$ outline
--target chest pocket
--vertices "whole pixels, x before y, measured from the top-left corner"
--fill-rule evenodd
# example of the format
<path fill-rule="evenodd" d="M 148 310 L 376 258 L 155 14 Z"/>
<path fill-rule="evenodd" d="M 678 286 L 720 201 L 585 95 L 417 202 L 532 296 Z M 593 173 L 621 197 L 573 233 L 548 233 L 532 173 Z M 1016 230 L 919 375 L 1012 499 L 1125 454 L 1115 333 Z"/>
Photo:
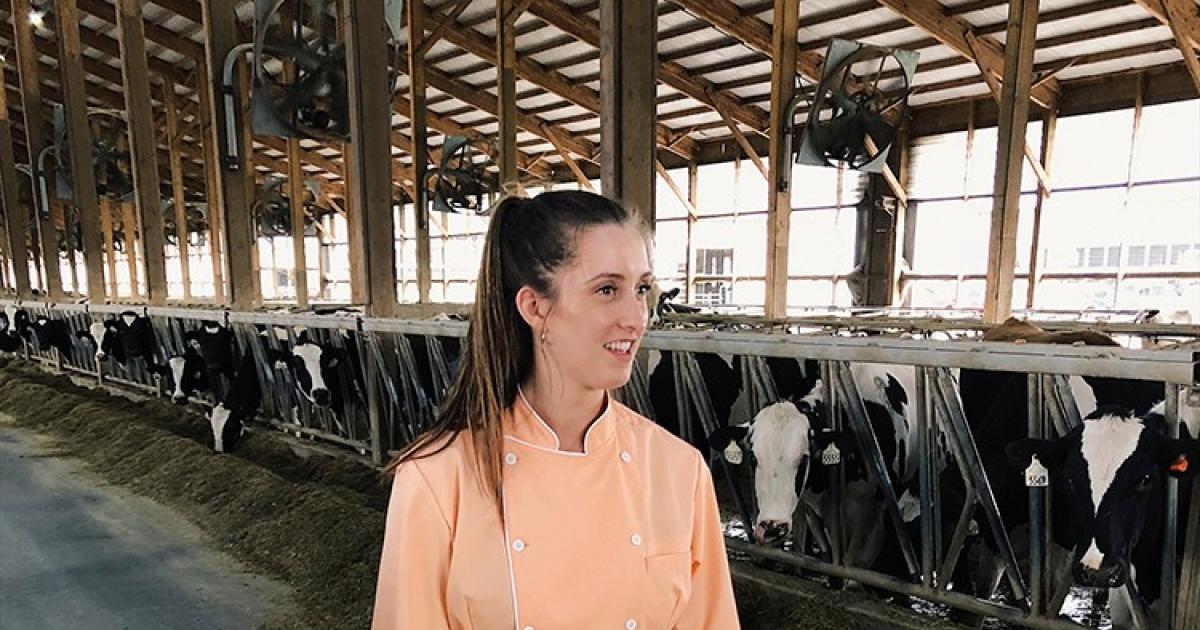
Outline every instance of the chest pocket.
<path fill-rule="evenodd" d="M 646 588 L 648 608 L 647 613 L 651 628 L 670 628 L 676 617 L 677 613 L 690 596 L 692 577 L 692 558 L 690 550 L 680 552 L 650 553 L 644 558 L 647 584 Z"/>

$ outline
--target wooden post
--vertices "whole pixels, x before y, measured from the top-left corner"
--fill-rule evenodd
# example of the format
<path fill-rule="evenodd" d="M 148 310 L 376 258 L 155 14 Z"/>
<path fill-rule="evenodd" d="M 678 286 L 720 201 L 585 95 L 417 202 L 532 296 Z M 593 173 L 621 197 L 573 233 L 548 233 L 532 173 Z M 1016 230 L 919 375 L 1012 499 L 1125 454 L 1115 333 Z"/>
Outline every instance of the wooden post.
<path fill-rule="evenodd" d="M 28 266 L 27 227 L 29 218 L 28 207 L 19 199 L 19 188 L 13 148 L 14 144 L 8 111 L 6 82 L 4 77 L 5 65 L 0 62 L 0 200 L 4 205 L 4 224 L 3 247 L 13 267 L 11 285 L 20 299 L 28 299 L 32 297 Z"/>
<path fill-rule="evenodd" d="M 431 260 L 428 197 L 424 184 L 427 167 L 428 154 L 426 114 L 426 69 L 423 56 L 417 54 L 416 46 L 410 46 L 408 58 L 409 71 L 410 129 L 412 148 L 412 166 L 415 185 L 413 199 L 417 268 L 418 302 L 426 303 L 430 302 L 431 272 Z M 424 7 L 422 2 L 407 2 L 405 6 L 407 13 L 410 42 L 418 42 L 424 38 Z"/>
<path fill-rule="evenodd" d="M 210 84 L 207 64 L 202 60 L 198 60 L 194 67 L 194 78 L 198 101 L 199 137 L 203 159 L 205 196 L 207 211 L 208 239 L 213 282 L 213 304 L 223 304 L 225 294 L 221 238 L 223 234 L 222 223 L 223 210 L 219 205 L 220 193 L 219 158 L 217 154 L 212 119 L 213 112 L 211 104 Z"/>
<path fill-rule="evenodd" d="M 656 137 L 656 29 L 644 26 L 657 24 L 657 6 L 655 0 L 600 0 L 601 160 L 602 192 L 639 216 L 653 230 L 654 224 Z"/>
<path fill-rule="evenodd" d="M 291 211 L 291 216 L 294 269 L 294 282 L 297 307 L 307 308 L 309 304 L 305 239 L 305 220 L 306 214 L 303 201 L 305 192 L 304 172 L 302 168 L 300 140 L 296 138 L 287 138 L 288 195 Z M 298 32 L 304 25 L 300 24 L 289 15 L 284 15 L 282 24 L 285 30 L 293 29 Z M 296 81 L 297 73 L 294 61 L 289 60 L 284 66 L 288 81 Z M 316 19 L 324 19 L 322 15 Z"/>
<path fill-rule="evenodd" d="M 994 184 L 994 200 L 990 232 L 984 312 L 984 323 L 1000 323 L 1010 314 L 1015 263 L 1022 163 L 1029 106 L 1038 12 L 1037 0 L 1013 0 L 1010 5 L 1006 40 L 1004 74 L 999 115 L 998 148 Z"/>
<path fill-rule="evenodd" d="M 768 136 L 770 140 L 769 159 L 769 188 L 767 228 L 765 316 L 771 319 L 786 316 L 789 263 L 789 243 L 792 189 L 784 184 L 789 177 L 792 166 L 791 156 L 784 153 L 785 145 L 784 130 L 789 121 L 784 120 L 783 113 L 794 95 L 799 17 L 799 3 L 794 0 L 775 0 L 775 15 L 772 39 L 771 117 Z"/>
<path fill-rule="evenodd" d="M 122 69 L 134 186 L 134 198 L 140 223 L 147 301 L 153 305 L 164 305 L 166 301 L 166 278 L 164 248 L 164 232 L 157 160 L 157 140 L 150 91 L 142 12 L 143 0 L 117 0 L 117 37 L 120 45 Z"/>
<path fill-rule="evenodd" d="M 108 272 L 108 291 L 107 295 L 109 300 L 115 300 L 118 296 L 117 269 L 113 233 L 113 209 L 110 200 L 106 197 L 100 197 L 99 202 L 101 229 L 106 255 L 106 264 Z"/>
<path fill-rule="evenodd" d="M 166 121 L 167 143 L 169 155 L 177 246 L 180 263 L 182 290 L 182 298 L 184 302 L 191 302 L 191 287 L 186 205 L 181 154 L 182 150 L 182 139 L 179 126 L 178 104 L 173 82 L 165 77 L 162 84 L 163 103 Z"/>
<path fill-rule="evenodd" d="M 19 79 L 21 89 L 27 152 L 35 170 L 41 166 L 36 163 L 46 145 L 46 140 L 43 134 L 47 120 L 41 94 L 40 65 L 34 43 L 34 33 L 29 18 L 32 9 L 30 0 L 11 0 L 13 26 Z M 39 243 L 35 244 L 35 249 L 41 249 L 42 269 L 39 274 L 46 293 L 53 300 L 61 300 L 62 292 L 58 260 L 58 250 L 55 230 L 48 220 L 41 219 L 40 213 L 35 213 L 34 219 L 40 235 Z M 31 191 L 35 209 L 40 202 L 36 182 L 31 180 Z"/>
<path fill-rule="evenodd" d="M 394 316 L 397 310 L 397 292 L 395 232 L 391 179 L 391 106 L 389 100 L 378 97 L 388 91 L 388 64 L 387 31 L 381 2 L 349 2 L 347 9 L 346 41 L 351 137 L 347 154 L 353 155 L 351 176 L 354 182 L 349 211 L 351 215 L 359 218 L 370 265 L 367 283 L 367 315 L 375 317 Z M 370 428 L 372 458 L 377 465 L 382 463 L 385 456 L 380 425 L 383 403 L 378 383 L 382 366 L 370 359 L 367 364 L 368 417 Z M 410 47 L 415 48 L 423 33 L 420 17 L 422 2 L 411 3 L 407 5 L 410 28 Z M 425 147 L 423 121 L 413 120 L 413 142 L 415 147 Z M 419 100 L 420 85 L 412 78 L 413 101 Z M 423 156 L 414 156 L 414 170 L 423 168 Z M 419 66 L 410 54 L 410 71 Z"/>
<path fill-rule="evenodd" d="M 218 147 L 217 184 L 209 193 L 209 204 L 221 209 L 222 240 L 214 239 L 214 255 L 219 249 L 216 244 L 221 242 L 229 281 L 227 303 L 236 309 L 246 309 L 255 305 L 260 298 L 254 292 L 256 272 L 252 264 L 253 228 L 250 217 L 247 179 L 252 176 L 249 156 L 252 146 L 239 147 L 239 161 L 232 167 L 224 161 L 228 153 L 225 140 L 226 118 L 221 82 L 225 57 L 239 41 L 236 29 L 236 8 L 240 3 L 236 0 L 201 0 L 206 49 L 208 82 L 206 89 L 211 118 L 210 137 L 214 147 Z M 237 78 L 244 70 L 235 66 L 235 86 L 239 85 Z M 243 119 L 236 119 L 233 124 L 239 128 L 247 122 Z M 237 134 L 236 142 L 242 142 L 242 134 Z"/>
<path fill-rule="evenodd" d="M 1111 307 L 1115 310 L 1119 304 L 1121 288 L 1127 272 L 1127 244 L 1125 236 L 1129 219 L 1129 203 L 1133 186 L 1133 172 L 1144 104 L 1144 91 L 1145 77 L 1140 72 L 1135 81 L 1135 103 L 1130 140 L 1130 146 L 1127 161 L 1127 177 L 1122 206 L 1118 218 L 1118 222 L 1122 236 L 1118 244 L 1118 266 L 1116 278 L 1114 283 Z"/>
<path fill-rule="evenodd" d="M 101 248 L 99 206 L 93 169 L 93 153 L 91 131 L 88 120 L 86 95 L 80 39 L 79 25 L 81 18 L 75 0 L 55 0 L 55 14 L 57 22 L 57 37 L 60 63 L 59 67 L 66 125 L 71 159 L 71 180 L 73 204 L 78 210 L 83 240 L 83 250 L 87 280 L 87 293 L 90 299 L 102 302 L 104 298 L 103 258 Z M 75 261 L 72 253 L 71 269 L 75 270 Z M 77 282 L 75 291 L 80 292 Z M 67 226 L 69 234 L 72 226 Z"/>
<path fill-rule="evenodd" d="M 122 202 L 120 206 L 122 214 L 122 220 L 125 243 L 126 262 L 130 281 L 130 298 L 135 300 L 140 296 L 145 295 L 138 288 L 139 272 L 139 242 L 142 240 L 138 237 L 139 227 L 133 204 Z"/>
<path fill-rule="evenodd" d="M 499 180 L 502 191 L 509 194 L 519 194 L 519 185 L 517 171 L 517 151 L 516 144 L 517 114 L 515 80 L 516 47 L 515 42 L 515 23 L 518 16 L 514 12 L 516 0 L 498 0 L 496 4 L 497 93 L 498 97 L 498 163 L 500 171 Z"/>
<path fill-rule="evenodd" d="M 1035 305 L 1036 290 L 1043 272 L 1039 253 L 1042 212 L 1047 195 L 1044 187 L 1039 186 L 1038 196 L 1035 201 L 1031 243 L 1030 259 L 1026 300 L 1026 309 L 1033 309 Z M 1040 152 L 1040 159 L 1047 174 L 1051 174 L 1052 168 L 1053 150 L 1058 116 L 1056 110 L 1046 110 L 1043 117 L 1043 125 Z"/>
<path fill-rule="evenodd" d="M 693 245 L 693 236 L 694 228 L 697 218 L 694 214 L 689 213 L 687 220 L 687 233 L 685 249 L 685 286 L 684 290 L 685 302 L 691 301 L 696 272 Z M 698 203 L 698 164 L 694 161 L 689 161 L 687 166 L 688 184 L 688 200 L 694 209 Z"/>

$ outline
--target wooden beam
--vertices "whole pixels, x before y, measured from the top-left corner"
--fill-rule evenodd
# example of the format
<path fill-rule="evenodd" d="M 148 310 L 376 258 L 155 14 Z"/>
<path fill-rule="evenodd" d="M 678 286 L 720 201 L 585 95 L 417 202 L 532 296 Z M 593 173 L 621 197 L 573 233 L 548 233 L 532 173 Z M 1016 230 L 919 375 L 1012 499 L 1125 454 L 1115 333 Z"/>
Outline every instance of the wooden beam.
<path fill-rule="evenodd" d="M 294 285 L 296 293 L 295 300 L 299 308 L 307 308 L 309 304 L 306 252 L 306 233 L 305 224 L 306 214 L 304 205 L 305 187 L 300 140 L 293 137 L 286 140 L 286 146 L 288 195 L 291 213 L 291 232 L 293 251 Z M 298 75 L 294 60 L 289 60 L 283 63 L 287 81 L 297 81 Z M 297 24 L 294 16 L 284 15 L 282 21 L 283 31 L 300 30 L 305 25 Z"/>
<path fill-rule="evenodd" d="M 61 90 L 64 98 L 64 115 L 70 148 L 71 185 L 74 205 L 78 210 L 80 217 L 87 282 L 87 294 L 92 301 L 103 302 L 105 293 L 99 219 L 99 204 L 93 167 L 93 144 L 87 112 L 87 103 L 79 31 L 80 14 L 74 0 L 55 0 Z"/>
<path fill-rule="evenodd" d="M 427 170 L 428 150 L 426 116 L 426 64 L 423 57 L 415 56 L 415 50 L 410 50 L 408 58 L 410 84 L 409 89 L 410 107 L 409 116 L 411 132 L 414 180 L 420 184 L 415 187 L 412 206 L 414 214 L 418 297 L 418 303 L 428 303 L 430 298 L 431 279 L 431 250 L 429 224 L 429 203 L 428 192 L 424 182 Z M 424 29 L 425 9 L 422 2 L 409 2 L 406 6 L 409 29 L 409 41 L 415 41 L 421 37 Z M 515 154 L 510 159 L 510 166 L 515 163 Z"/>
<path fill-rule="evenodd" d="M 143 26 L 145 34 L 151 41 L 193 60 L 204 61 L 204 46 L 150 20 L 145 20 Z M 80 9 L 100 19 L 113 24 L 117 23 L 116 12 L 112 5 L 102 0 L 76 0 Z"/>
<path fill-rule="evenodd" d="M 449 14 L 445 15 L 440 21 L 422 41 L 415 51 L 414 55 L 422 59 L 434 45 L 443 38 L 446 32 L 450 27 L 455 25 L 459 17 L 472 2 L 474 0 L 458 0 L 451 10 Z"/>
<path fill-rule="evenodd" d="M 144 295 L 138 286 L 140 278 L 138 261 L 141 257 L 139 253 L 139 244 L 143 242 L 139 235 L 139 227 L 133 204 L 126 202 L 119 202 L 122 221 L 126 259 L 126 264 L 130 282 L 130 297 L 135 300 Z"/>
<path fill-rule="evenodd" d="M 655 170 L 658 175 L 684 207 L 689 217 L 694 217 L 698 214 L 689 194 L 685 193 L 672 178 L 667 170 L 660 161 L 655 159 Z"/>
<path fill-rule="evenodd" d="M 984 71 L 984 75 L 999 76 L 1004 75 L 1006 54 L 1005 46 L 992 37 L 976 35 L 974 26 L 963 17 L 951 14 L 938 0 L 879 0 L 880 4 L 888 7 L 910 22 L 926 31 L 939 41 L 964 57 L 977 62 Z M 1051 79 L 1032 90 L 1024 89 L 1031 92 L 1031 98 L 1044 108 L 1053 107 L 1061 90 L 1058 79 Z M 967 36 L 975 36 L 979 44 L 973 50 Z"/>
<path fill-rule="evenodd" d="M 206 88 L 211 120 L 210 139 L 212 146 L 218 148 L 217 181 L 209 193 L 210 208 L 215 203 L 222 211 L 221 223 L 224 231 L 221 242 L 224 247 L 228 284 L 227 303 L 238 309 L 249 309 L 259 302 L 260 296 L 255 293 L 254 278 L 258 275 L 252 261 L 253 231 L 246 180 L 251 172 L 248 157 L 252 147 L 241 147 L 239 151 L 240 161 L 233 170 L 224 162 L 224 156 L 228 155 L 225 137 L 226 115 L 222 96 L 221 77 L 225 57 L 240 40 L 236 27 L 236 14 L 237 0 L 201 0 L 206 46 L 208 84 Z M 235 71 L 235 86 L 243 70 L 238 67 Z M 237 118 L 234 123 L 239 129 L 247 122 Z"/>
<path fill-rule="evenodd" d="M 1012 0 L 1009 5 L 1009 24 L 1006 36 L 1007 48 L 1005 56 L 997 155 L 984 306 L 984 323 L 1001 323 L 1011 312 L 1013 281 L 1016 262 L 1016 248 L 1020 203 L 1022 159 L 1029 108 L 1029 92 L 1032 79 L 1038 11 L 1038 0 Z"/>
<path fill-rule="evenodd" d="M 2 243 L 5 253 L 12 262 L 13 270 L 11 286 L 16 289 L 17 298 L 28 299 L 32 297 L 28 266 L 27 229 L 29 218 L 29 207 L 20 201 L 18 177 L 15 167 L 14 144 L 7 100 L 7 90 L 2 86 L 5 82 L 5 64 L 0 62 L 0 200 L 4 205 L 4 231 Z"/>
<path fill-rule="evenodd" d="M 34 33 L 28 17 L 32 8 L 29 0 L 12 0 L 11 3 L 18 71 L 21 89 L 27 148 L 30 161 L 36 163 L 48 142 L 43 133 L 47 123 L 41 90 L 41 79 L 37 52 L 34 45 Z M 35 213 L 34 222 L 41 236 L 38 249 L 42 252 L 43 286 L 52 300 L 60 300 L 63 296 L 58 260 L 58 246 L 54 227 L 41 218 L 41 213 Z M 35 199 L 33 207 L 37 209 L 39 202 L 36 184 L 31 180 L 31 199 Z"/>
<path fill-rule="evenodd" d="M 1173 31 L 1178 30 L 1177 37 L 1180 42 L 1187 42 L 1193 49 L 1200 48 L 1200 8 L 1191 0 L 1133 0 L 1165 25 L 1172 26 Z"/>
<path fill-rule="evenodd" d="M 601 47 L 601 162 L 602 192 L 638 216 L 653 231 L 654 223 L 656 142 L 655 133 L 655 89 L 656 31 L 642 26 L 657 23 L 657 8 L 655 0 L 600 0 Z"/>
<path fill-rule="evenodd" d="M 555 136 L 552 132 L 549 139 L 567 166 L 575 177 L 578 183 L 586 190 L 590 192 L 596 192 L 590 181 L 584 173 L 577 162 L 563 144 Z"/>
<path fill-rule="evenodd" d="M 497 64 L 498 126 L 498 151 L 499 181 L 501 190 L 509 194 L 520 194 L 520 185 L 517 177 L 516 156 L 517 112 L 515 84 L 516 80 L 515 66 L 516 58 L 514 0 L 498 0 L 496 4 L 497 24 L 495 40 Z"/>
<path fill-rule="evenodd" d="M 756 168 L 767 181 L 771 181 L 768 168 L 749 141 L 739 128 L 737 122 L 728 114 L 725 111 L 717 110 L 735 140 L 741 148 L 744 154 L 748 156 Z"/>
<path fill-rule="evenodd" d="M 208 239 L 213 282 L 213 301 L 217 304 L 225 304 L 225 294 L 222 239 L 224 232 L 222 225 L 223 208 L 217 202 L 221 198 L 220 169 L 216 147 L 215 134 L 212 123 L 213 110 L 210 100 L 212 95 L 209 80 L 207 63 L 196 63 L 194 75 L 194 88 L 198 97 L 198 111 L 197 120 L 205 177 L 204 188 L 207 207 Z"/>
<path fill-rule="evenodd" d="M 1048 175 L 1043 168 L 1037 156 L 1026 142 L 1021 148 L 1024 155 L 1039 182 L 1039 186 L 1048 194 L 1052 191 Z M 1002 98 L 1002 88 L 993 75 L 980 64 L 981 75 L 998 105 Z M 975 36 L 968 33 L 967 40 L 974 50 L 982 50 L 983 46 Z"/>
<path fill-rule="evenodd" d="M 1047 197 L 1044 191 L 1040 190 L 1035 202 L 1030 251 L 1029 274 L 1026 298 L 1026 309 L 1034 309 L 1037 287 L 1043 272 L 1039 251 L 1043 207 Z M 1055 110 L 1047 110 L 1044 115 L 1041 142 L 1041 160 L 1048 173 L 1052 167 L 1054 145 L 1058 116 Z"/>
<path fill-rule="evenodd" d="M 757 133 L 765 133 L 768 123 L 768 113 L 757 106 L 743 104 L 736 95 L 717 89 L 713 83 L 677 63 L 659 59 L 657 70 L 658 81 L 673 88 L 716 111 L 726 112 L 734 119 L 749 126 Z M 592 46 L 600 47 L 600 24 L 588 17 L 586 12 L 578 11 L 556 0 L 534 0 L 530 6 L 530 12 L 557 28 Z"/>
<path fill-rule="evenodd" d="M 350 113 L 351 142 L 345 147 L 352 156 L 350 215 L 360 217 L 370 266 L 367 270 L 367 314 L 381 318 L 395 314 L 397 305 L 397 288 L 393 201 L 390 184 L 391 162 L 390 138 L 391 106 L 389 100 L 377 97 L 388 92 L 388 61 L 387 37 L 382 3 L 366 2 L 347 2 L 346 14 L 348 18 L 345 24 Z M 423 35 L 421 19 L 422 2 L 405 4 L 408 12 L 411 42 Z M 423 122 L 414 116 L 413 145 L 423 146 Z M 423 172 L 423 156 L 414 158 L 414 175 Z M 413 99 L 416 105 L 424 106 L 420 99 Z"/>
<path fill-rule="evenodd" d="M 118 291 L 116 257 L 113 233 L 113 212 L 112 203 L 108 197 L 100 197 L 99 202 L 101 229 L 106 255 L 105 259 L 108 272 L 108 300 L 113 301 L 119 297 Z"/>
<path fill-rule="evenodd" d="M 154 122 L 142 19 L 143 0 L 117 0 L 117 36 L 120 43 L 129 139 L 134 184 L 134 198 L 141 227 L 146 284 L 146 296 L 151 305 L 165 305 L 167 296 L 164 245 L 164 226 L 157 160 L 157 140 Z"/>
<path fill-rule="evenodd" d="M 792 189 L 787 184 L 790 178 L 792 165 L 791 156 L 786 154 L 785 129 L 789 122 L 782 114 L 794 95 L 795 76 L 799 60 L 796 37 L 799 26 L 799 3 L 792 0 L 776 0 L 774 7 L 775 22 L 772 32 L 771 56 L 772 60 L 771 103 L 770 110 L 773 114 L 768 135 L 770 146 L 769 152 L 768 203 L 766 258 L 766 290 L 764 310 L 766 318 L 786 317 L 789 271 L 789 250 Z M 751 156 L 757 155 L 751 147 L 746 153 Z"/>
<path fill-rule="evenodd" d="M 497 97 L 479 87 L 454 79 L 432 67 L 426 67 L 426 77 L 428 86 L 432 87 L 487 113 L 499 115 L 499 102 Z M 599 149 L 586 138 L 579 137 L 557 125 L 544 122 L 535 116 L 517 111 L 517 123 L 520 128 L 548 140 L 552 132 L 575 154 L 589 161 L 595 160 Z"/>
<path fill-rule="evenodd" d="M 1161 1 L 1167 24 L 1171 29 L 1197 91 L 1200 92 L 1200 61 L 1197 57 L 1197 49 L 1200 45 L 1200 18 L 1196 13 L 1200 11 L 1193 0 L 1148 0 L 1152 2 Z M 1139 1 L 1140 5 L 1146 2 Z"/>
<path fill-rule="evenodd" d="M 174 85 L 165 79 L 161 86 L 163 103 L 166 116 L 166 128 L 169 156 L 177 249 L 179 255 L 182 290 L 182 298 L 186 303 L 191 301 L 191 281 L 186 203 L 182 169 L 182 151 L 177 106 L 177 98 Z"/>
<path fill-rule="evenodd" d="M 601 113 L 601 95 L 590 88 L 560 73 L 548 69 L 542 64 L 525 55 L 514 63 L 517 75 L 593 113 Z M 497 65 L 494 47 L 490 39 L 471 28 L 450 28 L 446 34 L 446 40 L 492 64 Z M 655 127 L 658 144 L 685 158 L 690 157 L 696 148 L 696 142 L 690 138 L 677 138 L 676 131 L 658 123 Z M 647 163 L 646 173 L 652 177 L 652 171 Z M 435 14 L 442 16 L 446 14 L 435 10 Z M 652 70 L 652 65 L 647 68 Z"/>
<path fill-rule="evenodd" d="M 692 286 L 695 281 L 696 272 L 693 245 L 693 234 L 697 216 L 689 214 L 687 218 L 685 253 L 685 273 L 684 302 L 690 302 L 692 297 Z M 698 203 L 698 165 L 694 160 L 687 163 L 688 190 L 688 199 L 691 207 L 695 208 Z"/>

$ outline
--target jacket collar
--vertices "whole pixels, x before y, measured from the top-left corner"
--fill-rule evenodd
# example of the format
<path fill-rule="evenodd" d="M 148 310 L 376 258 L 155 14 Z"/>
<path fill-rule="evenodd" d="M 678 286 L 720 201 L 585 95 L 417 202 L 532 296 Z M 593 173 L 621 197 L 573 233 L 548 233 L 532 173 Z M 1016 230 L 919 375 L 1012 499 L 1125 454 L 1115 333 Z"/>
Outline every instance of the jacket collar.
<path fill-rule="evenodd" d="M 506 437 L 546 450 L 561 451 L 561 443 L 557 434 L 532 406 L 522 391 L 518 389 L 518 396 L 505 418 L 504 433 Z M 568 453 L 574 455 L 587 455 L 599 447 L 611 441 L 615 435 L 614 406 L 610 396 L 606 391 L 602 413 L 589 426 L 584 437 L 584 453 Z"/>

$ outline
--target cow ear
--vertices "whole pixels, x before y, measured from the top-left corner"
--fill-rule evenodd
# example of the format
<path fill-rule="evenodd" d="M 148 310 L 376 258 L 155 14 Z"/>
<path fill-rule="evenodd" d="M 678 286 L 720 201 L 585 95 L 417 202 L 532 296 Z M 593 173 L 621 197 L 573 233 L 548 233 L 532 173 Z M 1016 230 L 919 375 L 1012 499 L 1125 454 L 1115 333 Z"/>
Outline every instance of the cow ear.
<path fill-rule="evenodd" d="M 1010 444 L 1005 449 L 1011 467 L 1018 472 L 1023 473 L 1030 465 L 1035 455 L 1041 463 L 1049 468 L 1054 468 L 1061 464 L 1063 453 L 1060 440 L 1049 440 L 1034 438 L 1026 438 Z"/>
<path fill-rule="evenodd" d="M 1180 478 L 1195 475 L 1200 471 L 1200 440 L 1176 439 L 1163 439 L 1156 450 L 1156 462 L 1166 467 L 1169 474 L 1175 477 Z"/>
<path fill-rule="evenodd" d="M 749 424 L 739 425 L 721 427 L 712 432 L 708 437 L 708 441 L 711 448 L 716 451 L 723 451 L 728 447 L 731 442 L 740 442 L 744 440 L 748 434 L 749 428 Z"/>

